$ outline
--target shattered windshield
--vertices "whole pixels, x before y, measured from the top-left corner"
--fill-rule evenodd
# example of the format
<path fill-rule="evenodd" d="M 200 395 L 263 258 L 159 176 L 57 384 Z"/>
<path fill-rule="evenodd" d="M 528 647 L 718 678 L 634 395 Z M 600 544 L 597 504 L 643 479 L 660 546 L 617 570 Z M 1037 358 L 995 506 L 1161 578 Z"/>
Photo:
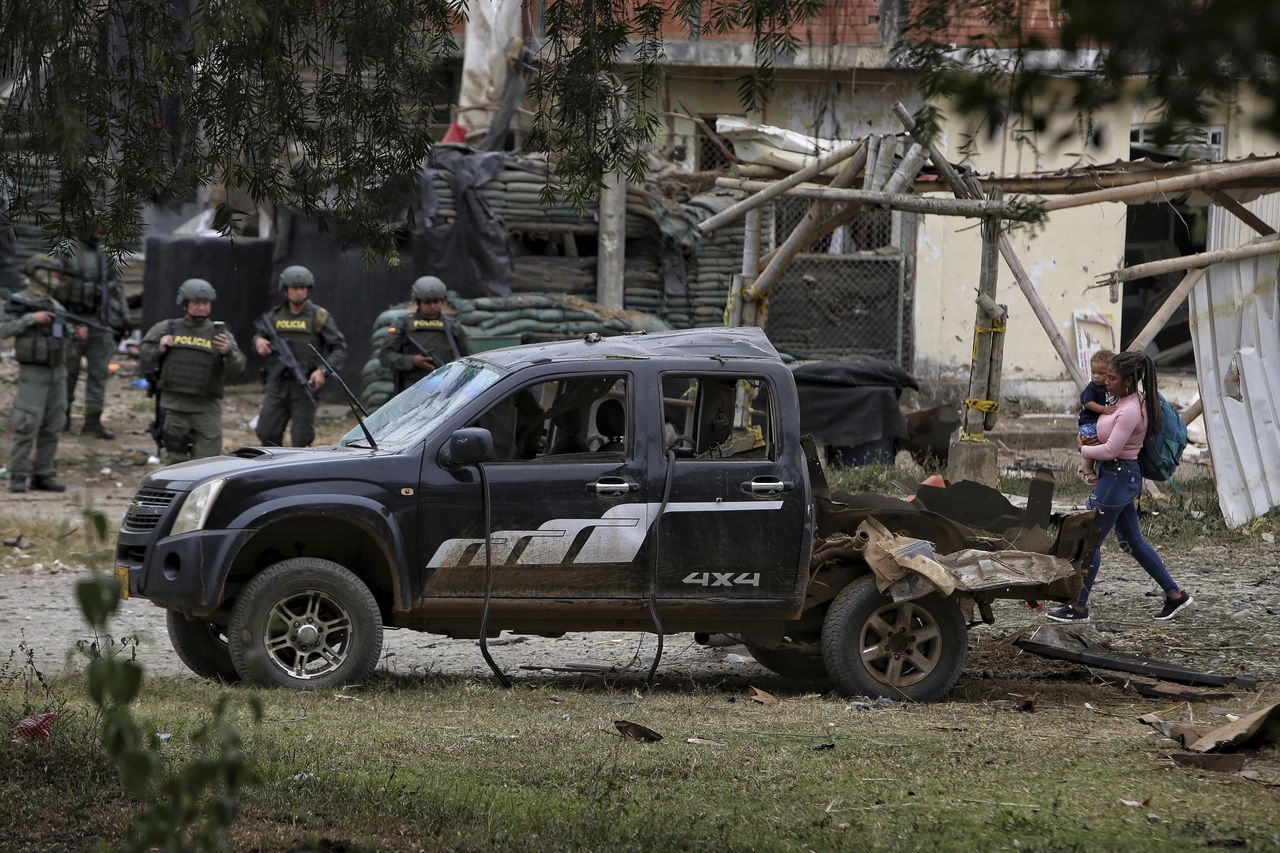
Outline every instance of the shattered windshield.
<path fill-rule="evenodd" d="M 499 372 L 481 363 L 464 359 L 450 363 L 433 372 L 399 394 L 368 417 L 364 422 L 380 449 L 399 450 L 409 447 L 426 437 L 437 425 L 495 383 L 502 376 Z M 342 437 L 339 444 L 343 446 L 369 446 L 358 424 Z"/>

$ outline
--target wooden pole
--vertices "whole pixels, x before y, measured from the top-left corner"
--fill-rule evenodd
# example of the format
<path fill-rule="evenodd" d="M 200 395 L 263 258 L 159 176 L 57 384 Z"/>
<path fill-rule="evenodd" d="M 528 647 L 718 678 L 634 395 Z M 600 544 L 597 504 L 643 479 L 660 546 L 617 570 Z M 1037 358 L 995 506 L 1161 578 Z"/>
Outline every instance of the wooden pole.
<path fill-rule="evenodd" d="M 1225 191 L 1217 190 L 1210 194 L 1218 205 L 1235 216 L 1258 233 L 1264 236 L 1270 236 L 1276 234 L 1276 230 Z"/>
<path fill-rule="evenodd" d="M 766 298 L 796 254 L 803 248 L 811 243 L 813 229 L 825 218 L 831 206 L 831 202 L 819 201 L 812 205 L 781 246 L 776 249 L 771 260 L 754 283 L 749 286 L 744 283 L 744 298 L 751 300 L 761 300 Z M 866 162 L 866 153 L 858 153 L 844 162 L 832 185 L 837 187 L 848 187 Z"/>
<path fill-rule="evenodd" d="M 736 155 L 725 144 L 714 130 L 701 117 L 690 110 L 682 99 L 677 98 L 677 102 L 684 114 L 696 124 L 720 150 L 729 164 L 736 162 Z"/>
<path fill-rule="evenodd" d="M 999 250 L 1016 281 L 1069 374 L 1078 387 L 1083 387 L 1087 381 L 1046 307 L 1036 291 L 1006 235 L 999 236 Z M 956 196 L 961 199 L 974 197 L 951 165 L 933 145 L 925 145 L 930 160 Z M 895 104 L 892 109 L 909 133 L 916 139 L 914 121 L 909 111 L 900 102 Z M 918 142 L 925 146 L 924 141 L 917 138 Z"/>
<path fill-rule="evenodd" d="M 1275 174 L 1280 171 L 1280 158 L 1223 166 L 1190 175 L 1173 178 L 1153 178 L 1145 182 L 1128 186 L 1105 189 L 1052 200 L 1045 203 L 1043 208 L 1047 212 L 1084 206 L 1102 202 L 1125 201 L 1172 193 L 1219 184 L 1230 181 Z"/>
<path fill-rule="evenodd" d="M 976 313 L 971 364 L 971 373 L 965 423 L 965 430 L 971 439 L 981 440 L 984 430 L 986 405 L 992 402 L 998 402 L 988 395 L 991 376 L 993 335 L 991 321 L 986 312 L 979 303 Z M 993 301 L 996 293 L 998 273 L 998 239 L 1000 231 L 998 216 L 989 216 L 983 220 L 981 230 L 983 243 L 981 255 L 978 291 L 980 298 Z M 992 201 L 999 201 L 999 190 L 992 194 Z"/>
<path fill-rule="evenodd" d="M 1143 350 L 1165 326 L 1182 303 L 1188 296 L 1195 285 L 1205 274 L 1206 269 L 1197 269 L 1189 272 L 1167 297 L 1155 314 L 1129 344 L 1127 350 Z"/>
<path fill-rule="evenodd" d="M 884 191 L 891 194 L 902 192 L 908 183 L 912 182 L 922 167 L 927 156 L 926 149 L 914 140 L 903 159 L 884 187 Z"/>
<path fill-rule="evenodd" d="M 850 223 L 860 215 L 863 209 L 861 205 L 847 204 L 816 225 L 810 233 L 810 242 L 816 242 L 831 234 L 837 229 Z M 775 256 L 777 249 L 761 257 L 761 266 L 767 266 Z"/>
<path fill-rule="evenodd" d="M 749 211 L 760 207 L 785 192 L 792 187 L 802 183 L 851 158 L 867 145 L 865 140 L 859 140 L 778 181 L 772 182 L 751 196 L 736 203 L 700 223 L 697 227 L 704 234 L 708 234 L 726 224 L 735 221 Z"/>
<path fill-rule="evenodd" d="M 984 218 L 994 215 L 1020 221 L 1038 221 L 1041 217 L 1035 210 L 1003 202 L 994 202 L 988 199 L 950 199 L 925 197 L 900 192 L 872 191 L 848 188 L 837 188 L 805 183 L 793 187 L 784 192 L 788 196 L 859 203 L 866 205 L 880 205 L 896 210 L 939 215 Z M 764 182 L 731 178 L 718 178 L 715 186 L 732 189 L 754 190 L 768 184 Z"/>
<path fill-rule="evenodd" d="M 603 306 L 620 309 L 624 307 L 625 236 L 626 212 L 626 178 L 619 170 L 605 176 L 600 194 L 599 211 L 600 220 L 598 236 L 596 301 Z"/>
<path fill-rule="evenodd" d="M 900 142 L 896 135 L 887 135 L 882 138 L 873 171 L 869 163 L 867 168 L 873 172 L 872 182 L 869 189 L 876 190 L 882 189 L 887 182 L 894 169 L 894 159 Z"/>
<path fill-rule="evenodd" d="M 1181 418 L 1185 424 L 1189 424 L 1197 418 L 1203 413 L 1203 402 L 1201 398 L 1197 398 L 1197 400 L 1179 413 Z"/>
<path fill-rule="evenodd" d="M 1098 276 L 1099 285 L 1112 284 L 1160 275 L 1165 273 L 1205 267 L 1219 262 L 1239 260 L 1275 254 L 1280 254 L 1280 237 L 1274 237 L 1244 246 L 1228 249 L 1218 250 L 1156 261 L 1118 270 Z"/>

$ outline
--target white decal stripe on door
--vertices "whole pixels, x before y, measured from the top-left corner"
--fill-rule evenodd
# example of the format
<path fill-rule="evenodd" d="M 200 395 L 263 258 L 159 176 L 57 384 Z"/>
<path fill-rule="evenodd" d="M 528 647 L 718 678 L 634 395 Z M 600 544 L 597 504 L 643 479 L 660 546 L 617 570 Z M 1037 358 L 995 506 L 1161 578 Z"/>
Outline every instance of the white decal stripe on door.
<path fill-rule="evenodd" d="M 495 531 L 490 538 L 494 565 L 505 565 L 521 541 L 529 542 L 514 563 L 522 565 L 563 564 L 574 541 L 584 529 L 592 531 L 573 561 L 577 563 L 631 563 L 641 548 L 660 503 L 629 503 L 610 508 L 599 519 L 553 519 L 546 522 L 537 530 Z M 475 539 L 451 539 L 441 543 L 426 567 L 463 567 L 483 564 L 483 538 Z M 664 513 L 773 511 L 782 508 L 783 501 L 712 501 L 668 503 Z"/>

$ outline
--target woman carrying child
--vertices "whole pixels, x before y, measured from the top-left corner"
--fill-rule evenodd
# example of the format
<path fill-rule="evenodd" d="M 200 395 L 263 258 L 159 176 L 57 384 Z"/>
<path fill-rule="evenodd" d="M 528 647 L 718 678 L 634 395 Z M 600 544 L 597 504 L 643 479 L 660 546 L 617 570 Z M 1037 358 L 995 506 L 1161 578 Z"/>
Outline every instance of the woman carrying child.
<path fill-rule="evenodd" d="M 1106 389 L 1115 401 L 1115 412 L 1098 417 L 1096 437 L 1077 436 L 1077 444 L 1083 457 L 1093 460 L 1099 478 L 1087 505 L 1099 511 L 1099 541 L 1077 603 L 1045 614 L 1052 620 L 1064 622 L 1084 622 L 1089 620 L 1088 600 L 1099 569 L 1103 541 L 1114 528 L 1117 541 L 1165 591 L 1163 608 L 1153 618 L 1167 621 L 1192 602 L 1192 597 L 1173 580 L 1160 557 L 1141 536 L 1135 503 L 1142 489 L 1142 472 L 1137 460 L 1145 439 L 1159 428 L 1158 391 L 1154 364 L 1144 353 L 1131 351 L 1114 356 L 1106 372 Z"/>

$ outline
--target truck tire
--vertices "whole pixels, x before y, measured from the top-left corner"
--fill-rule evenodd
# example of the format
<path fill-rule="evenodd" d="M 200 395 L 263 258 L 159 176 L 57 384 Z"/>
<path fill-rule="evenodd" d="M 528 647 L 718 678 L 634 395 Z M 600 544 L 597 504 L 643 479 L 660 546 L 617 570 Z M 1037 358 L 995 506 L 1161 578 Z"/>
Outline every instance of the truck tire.
<path fill-rule="evenodd" d="M 895 603 L 877 590 L 873 575 L 857 579 L 838 594 L 825 617 L 822 634 L 823 655 L 828 672 L 839 690 L 847 695 L 886 696 L 894 700 L 933 701 L 938 699 L 955 683 L 962 669 L 967 649 L 966 627 L 958 604 L 936 593 L 907 602 Z"/>
<path fill-rule="evenodd" d="M 787 678 L 812 680 L 829 678 L 822 653 L 811 653 L 785 647 L 774 647 L 760 646 L 744 640 L 744 644 L 754 659 L 764 667 L 777 674 Z"/>
<path fill-rule="evenodd" d="M 166 614 L 167 628 L 171 643 L 180 660 L 195 674 L 202 678 L 230 683 L 238 682 L 240 678 L 232 662 L 226 636 L 226 628 L 204 620 L 191 618 L 170 609 Z"/>
<path fill-rule="evenodd" d="M 344 567 L 328 560 L 304 557 L 277 562 L 254 577 L 244 588 L 233 607 L 228 634 L 230 653 L 236 670 L 247 684 L 259 686 L 281 686 L 307 690 L 330 688 L 365 680 L 377 666 L 384 638 L 380 609 L 366 584 Z"/>

